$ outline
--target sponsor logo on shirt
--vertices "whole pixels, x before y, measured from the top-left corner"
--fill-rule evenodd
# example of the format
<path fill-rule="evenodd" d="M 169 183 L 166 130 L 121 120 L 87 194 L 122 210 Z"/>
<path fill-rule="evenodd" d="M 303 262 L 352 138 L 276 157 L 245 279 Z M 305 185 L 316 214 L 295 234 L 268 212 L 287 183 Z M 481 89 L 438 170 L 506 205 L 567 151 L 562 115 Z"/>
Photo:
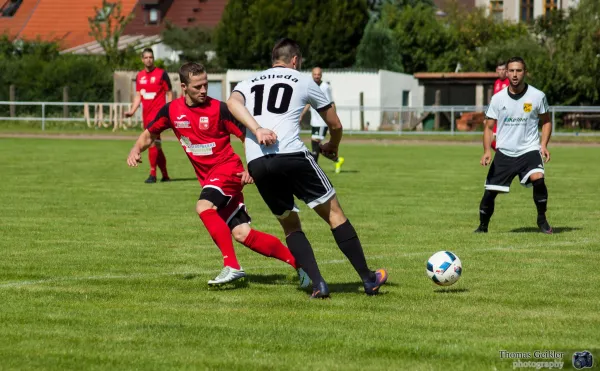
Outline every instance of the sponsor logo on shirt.
<path fill-rule="evenodd" d="M 528 113 L 532 111 L 532 103 L 524 103 L 523 107 L 523 111 L 527 113 Z"/>
<path fill-rule="evenodd" d="M 140 79 L 140 84 L 146 84 L 147 82 L 147 80 L 146 76 L 142 76 Z"/>
<path fill-rule="evenodd" d="M 175 127 L 178 128 L 191 128 L 191 125 L 189 121 L 184 121 L 176 120 L 178 121 L 174 121 Z"/>
<path fill-rule="evenodd" d="M 205 156 L 214 154 L 212 149 L 217 146 L 214 142 L 203 144 L 192 144 L 189 138 L 185 137 L 186 136 L 181 136 L 180 143 L 187 153 L 190 153 L 195 156 Z"/>
<path fill-rule="evenodd" d="M 154 83 L 156 79 L 155 78 L 153 75 L 150 80 L 150 83 Z"/>
<path fill-rule="evenodd" d="M 204 116 L 199 118 L 199 128 L 202 130 L 207 130 L 209 127 L 209 118 Z"/>

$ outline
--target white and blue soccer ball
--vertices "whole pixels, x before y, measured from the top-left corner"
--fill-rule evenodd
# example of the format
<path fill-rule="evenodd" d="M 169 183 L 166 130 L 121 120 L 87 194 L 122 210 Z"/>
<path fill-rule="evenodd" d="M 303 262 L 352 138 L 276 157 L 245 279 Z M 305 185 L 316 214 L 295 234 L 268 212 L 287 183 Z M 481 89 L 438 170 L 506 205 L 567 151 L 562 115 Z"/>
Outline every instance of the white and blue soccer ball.
<path fill-rule="evenodd" d="M 449 286 L 458 281 L 462 274 L 462 264 L 459 258 L 453 253 L 449 251 L 439 251 L 430 257 L 427 262 L 427 274 L 432 281 L 438 285 L 443 286 Z"/>

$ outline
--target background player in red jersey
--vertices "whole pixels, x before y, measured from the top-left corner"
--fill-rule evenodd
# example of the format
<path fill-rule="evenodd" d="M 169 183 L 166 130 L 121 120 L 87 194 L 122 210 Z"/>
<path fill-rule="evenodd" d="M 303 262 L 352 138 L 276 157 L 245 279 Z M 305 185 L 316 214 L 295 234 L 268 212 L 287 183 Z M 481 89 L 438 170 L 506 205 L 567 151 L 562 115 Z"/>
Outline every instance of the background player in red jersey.
<path fill-rule="evenodd" d="M 245 129 L 230 113 L 225 103 L 207 96 L 208 81 L 206 71 L 202 65 L 195 63 L 187 63 L 180 68 L 179 73 L 184 96 L 165 105 L 139 138 L 129 154 L 127 161 L 129 166 L 136 166 L 140 161 L 140 153 L 147 149 L 162 131 L 171 128 L 177 137 L 194 168 L 198 179 L 203 188 L 195 209 L 223 256 L 224 268 L 216 278 L 208 282 L 210 286 L 223 284 L 245 278 L 245 273 L 237 261 L 231 236 L 247 247 L 263 255 L 276 258 L 289 264 L 298 271 L 301 287 L 307 287 L 310 280 L 303 270 L 297 267 L 296 262 L 290 251 L 274 236 L 250 228 L 250 218 L 245 207 L 242 187 L 254 181 L 244 169 L 240 157 L 234 152 L 230 142 L 230 133 L 243 140 Z"/>
<path fill-rule="evenodd" d="M 134 115 L 141 102 L 144 128 L 146 128 L 164 105 L 172 100 L 172 89 L 170 80 L 167 72 L 159 68 L 154 66 L 154 55 L 152 49 L 147 48 L 142 51 L 142 58 L 145 68 L 136 75 L 136 95 L 130 111 L 125 113 L 126 118 Z M 170 179 L 167 171 L 166 162 L 166 158 L 162 149 L 160 135 L 149 149 L 150 176 L 146 179 L 145 183 L 156 183 L 156 166 L 160 168 L 162 175 L 161 181 L 169 181 Z"/>
<path fill-rule="evenodd" d="M 505 88 L 509 86 L 509 80 L 507 76 L 507 67 L 505 61 L 501 61 L 497 64 L 496 71 L 498 75 L 498 79 L 495 81 L 494 86 L 493 95 L 494 95 L 501 91 Z M 493 128 L 493 139 L 491 147 L 495 152 L 496 149 L 496 144 L 497 124 L 495 124 Z"/>

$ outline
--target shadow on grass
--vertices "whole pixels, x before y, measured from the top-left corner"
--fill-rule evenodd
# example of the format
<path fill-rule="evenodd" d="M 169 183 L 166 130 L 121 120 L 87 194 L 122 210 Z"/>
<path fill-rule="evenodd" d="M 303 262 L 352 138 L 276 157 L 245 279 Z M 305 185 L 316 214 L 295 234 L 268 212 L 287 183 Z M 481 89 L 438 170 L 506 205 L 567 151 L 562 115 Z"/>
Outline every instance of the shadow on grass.
<path fill-rule="evenodd" d="M 168 182 L 162 182 L 165 183 L 173 182 L 188 181 L 197 181 L 197 178 L 170 178 L 172 179 Z"/>
<path fill-rule="evenodd" d="M 520 227 L 522 228 L 517 228 L 510 231 L 510 232 L 515 233 L 541 233 L 539 229 L 540 228 L 532 227 Z M 570 232 L 580 230 L 583 228 L 573 227 L 553 227 L 553 234 L 557 234 L 566 232 Z"/>
<path fill-rule="evenodd" d="M 350 282 L 346 283 L 328 283 L 328 286 L 331 293 L 357 293 L 364 294 L 364 285 L 360 282 Z M 387 282 L 386 284 L 381 287 L 379 295 L 386 294 L 386 287 L 395 287 L 399 285 L 391 282 Z"/>
<path fill-rule="evenodd" d="M 287 276 L 282 274 L 275 274 L 259 275 L 253 274 L 248 276 L 248 279 L 251 283 L 256 284 L 277 285 L 288 284 L 290 283 Z"/>
<path fill-rule="evenodd" d="M 434 290 L 435 293 L 444 294 L 455 294 L 460 293 L 469 292 L 469 289 L 465 288 L 441 288 Z"/>

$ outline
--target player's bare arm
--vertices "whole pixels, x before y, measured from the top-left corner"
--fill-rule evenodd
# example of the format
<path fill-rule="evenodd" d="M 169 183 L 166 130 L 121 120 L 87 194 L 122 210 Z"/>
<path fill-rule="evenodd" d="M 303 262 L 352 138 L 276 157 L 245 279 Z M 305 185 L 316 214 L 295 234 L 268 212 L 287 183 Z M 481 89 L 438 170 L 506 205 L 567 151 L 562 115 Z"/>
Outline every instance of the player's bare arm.
<path fill-rule="evenodd" d="M 550 161 L 550 153 L 547 147 L 551 137 L 552 131 L 552 125 L 551 118 L 549 113 L 545 113 L 538 116 L 540 121 L 542 124 L 542 129 L 541 146 L 540 151 L 546 163 Z"/>
<path fill-rule="evenodd" d="M 323 155 L 329 158 L 333 158 L 337 157 L 338 149 L 342 138 L 343 132 L 343 128 L 340 120 L 337 114 L 335 106 L 332 104 L 328 109 L 319 113 L 327 125 L 330 131 L 330 140 L 320 146 Z"/>
<path fill-rule="evenodd" d="M 238 92 L 234 91 L 227 101 L 227 106 L 233 116 L 239 121 L 255 135 L 259 143 L 267 146 L 274 144 L 277 140 L 277 135 L 272 131 L 268 129 L 262 128 L 247 109 L 245 106 L 245 98 Z"/>
<path fill-rule="evenodd" d="M 135 96 L 131 109 L 127 112 L 124 113 L 125 117 L 132 117 L 135 113 L 139 107 L 141 103 L 141 97 L 142 99 L 140 92 L 138 91 Z"/>
<path fill-rule="evenodd" d="M 491 145 L 493 138 L 493 128 L 496 124 L 497 120 L 489 118 L 486 118 L 484 125 L 483 143 L 484 153 L 479 163 L 483 166 L 488 166 L 491 162 L 492 155 L 491 154 Z"/>
<path fill-rule="evenodd" d="M 159 136 L 151 133 L 146 129 L 138 138 L 136 142 L 130 152 L 127 159 L 127 164 L 132 167 L 136 167 L 141 162 L 141 153 L 148 149 L 157 138 Z"/>
<path fill-rule="evenodd" d="M 304 108 L 300 116 L 300 117 L 299 121 L 302 122 L 303 120 L 303 118 L 306 113 L 310 108 L 310 106 L 308 103 Z"/>
<path fill-rule="evenodd" d="M 168 103 L 172 101 L 173 99 L 173 94 L 172 90 L 168 90 L 167 92 L 166 90 L 166 103 Z"/>

